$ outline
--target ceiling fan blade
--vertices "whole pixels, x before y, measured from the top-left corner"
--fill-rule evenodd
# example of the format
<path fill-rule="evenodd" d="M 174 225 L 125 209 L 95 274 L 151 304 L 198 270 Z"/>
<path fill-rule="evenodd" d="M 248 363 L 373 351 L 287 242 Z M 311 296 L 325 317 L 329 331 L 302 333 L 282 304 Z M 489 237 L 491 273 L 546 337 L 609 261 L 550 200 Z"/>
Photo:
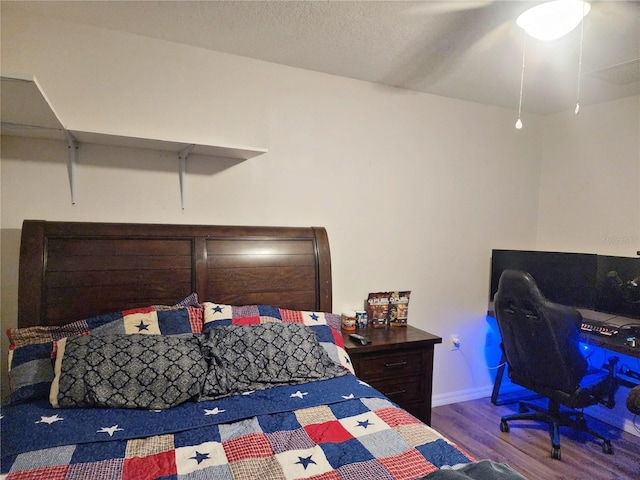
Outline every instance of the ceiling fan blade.
<path fill-rule="evenodd" d="M 511 29 L 504 26 L 510 22 L 515 23 L 515 19 L 522 9 L 522 2 L 515 1 L 441 2 L 431 1 L 420 5 L 426 8 L 440 4 L 462 4 L 476 6 L 470 9 L 456 9 L 456 5 L 451 10 L 438 13 L 424 14 L 424 33 L 411 49 L 398 59 L 397 66 L 381 83 L 411 90 L 437 83 L 441 79 L 465 56 L 489 47 Z"/>
<path fill-rule="evenodd" d="M 415 2 L 416 4 L 405 10 L 405 13 L 409 15 L 424 15 L 445 13 L 476 9 L 485 7 L 489 4 L 494 2 L 496 0 L 425 0 L 427 1 Z"/>

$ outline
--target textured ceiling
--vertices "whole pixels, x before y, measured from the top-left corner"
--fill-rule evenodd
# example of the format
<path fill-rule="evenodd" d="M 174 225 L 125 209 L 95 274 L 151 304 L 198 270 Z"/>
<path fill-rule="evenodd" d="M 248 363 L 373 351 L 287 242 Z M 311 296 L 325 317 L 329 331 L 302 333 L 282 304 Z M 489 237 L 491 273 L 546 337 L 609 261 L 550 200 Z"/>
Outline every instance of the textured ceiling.
<path fill-rule="evenodd" d="M 147 36 L 296 67 L 413 90 L 517 109 L 521 74 L 524 34 L 515 24 L 516 15 L 538 2 L 512 0 L 508 1 L 251 1 L 55 1 L 38 2 L 1 0 L 1 10 L 34 14 Z M 592 1 L 592 9 L 585 21 L 580 102 L 584 105 L 640 94 L 640 1 Z M 581 28 L 564 38 L 548 44 L 528 38 L 525 67 L 523 110 L 544 114 L 574 108 L 577 98 Z"/>

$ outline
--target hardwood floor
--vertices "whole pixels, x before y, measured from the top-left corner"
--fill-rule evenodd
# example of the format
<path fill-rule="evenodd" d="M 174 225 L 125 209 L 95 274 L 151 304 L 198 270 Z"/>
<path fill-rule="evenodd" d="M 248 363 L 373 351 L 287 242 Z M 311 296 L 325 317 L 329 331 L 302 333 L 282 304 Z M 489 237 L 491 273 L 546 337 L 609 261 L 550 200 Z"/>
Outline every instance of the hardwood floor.
<path fill-rule="evenodd" d="M 492 404 L 489 398 L 435 407 L 432 411 L 432 426 L 476 459 L 490 459 L 508 464 L 530 480 L 547 479 L 571 480 L 576 479 L 640 479 L 640 438 L 588 417 L 587 422 L 591 428 L 610 436 L 614 455 L 603 454 L 601 442 L 588 435 L 565 427 L 561 428 L 561 460 L 552 460 L 549 431 L 546 424 L 530 422 L 511 422 L 510 433 L 502 433 L 499 428 L 501 416 L 517 412 L 517 403 L 498 406 Z"/>

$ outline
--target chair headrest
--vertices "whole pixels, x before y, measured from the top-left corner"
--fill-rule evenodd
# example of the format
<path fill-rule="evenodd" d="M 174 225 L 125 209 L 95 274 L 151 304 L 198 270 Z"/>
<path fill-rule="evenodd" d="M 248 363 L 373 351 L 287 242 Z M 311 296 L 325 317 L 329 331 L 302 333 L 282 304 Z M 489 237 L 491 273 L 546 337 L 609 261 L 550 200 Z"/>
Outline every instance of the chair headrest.
<path fill-rule="evenodd" d="M 503 272 L 500 278 L 498 288 L 498 295 L 505 300 L 508 298 L 513 300 L 519 305 L 536 304 L 548 301 L 541 292 L 532 276 L 526 272 L 517 270 L 508 269 Z"/>

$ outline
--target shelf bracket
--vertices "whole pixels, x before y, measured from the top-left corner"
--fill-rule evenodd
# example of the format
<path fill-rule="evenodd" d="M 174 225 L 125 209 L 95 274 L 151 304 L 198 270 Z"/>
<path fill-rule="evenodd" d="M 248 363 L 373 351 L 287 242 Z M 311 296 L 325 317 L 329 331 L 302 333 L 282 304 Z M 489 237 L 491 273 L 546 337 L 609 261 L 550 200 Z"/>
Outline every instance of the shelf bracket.
<path fill-rule="evenodd" d="M 187 159 L 191 151 L 194 148 L 195 144 L 190 144 L 183 149 L 178 153 L 179 165 L 179 178 L 180 184 L 181 206 L 183 212 L 185 208 L 185 194 L 186 184 L 185 180 L 186 172 L 186 167 Z"/>
<path fill-rule="evenodd" d="M 67 139 L 68 151 L 68 173 L 70 185 L 71 195 L 71 202 L 73 206 L 76 202 L 76 180 L 77 158 L 78 143 L 74 136 L 68 131 L 64 130 L 65 135 Z"/>

